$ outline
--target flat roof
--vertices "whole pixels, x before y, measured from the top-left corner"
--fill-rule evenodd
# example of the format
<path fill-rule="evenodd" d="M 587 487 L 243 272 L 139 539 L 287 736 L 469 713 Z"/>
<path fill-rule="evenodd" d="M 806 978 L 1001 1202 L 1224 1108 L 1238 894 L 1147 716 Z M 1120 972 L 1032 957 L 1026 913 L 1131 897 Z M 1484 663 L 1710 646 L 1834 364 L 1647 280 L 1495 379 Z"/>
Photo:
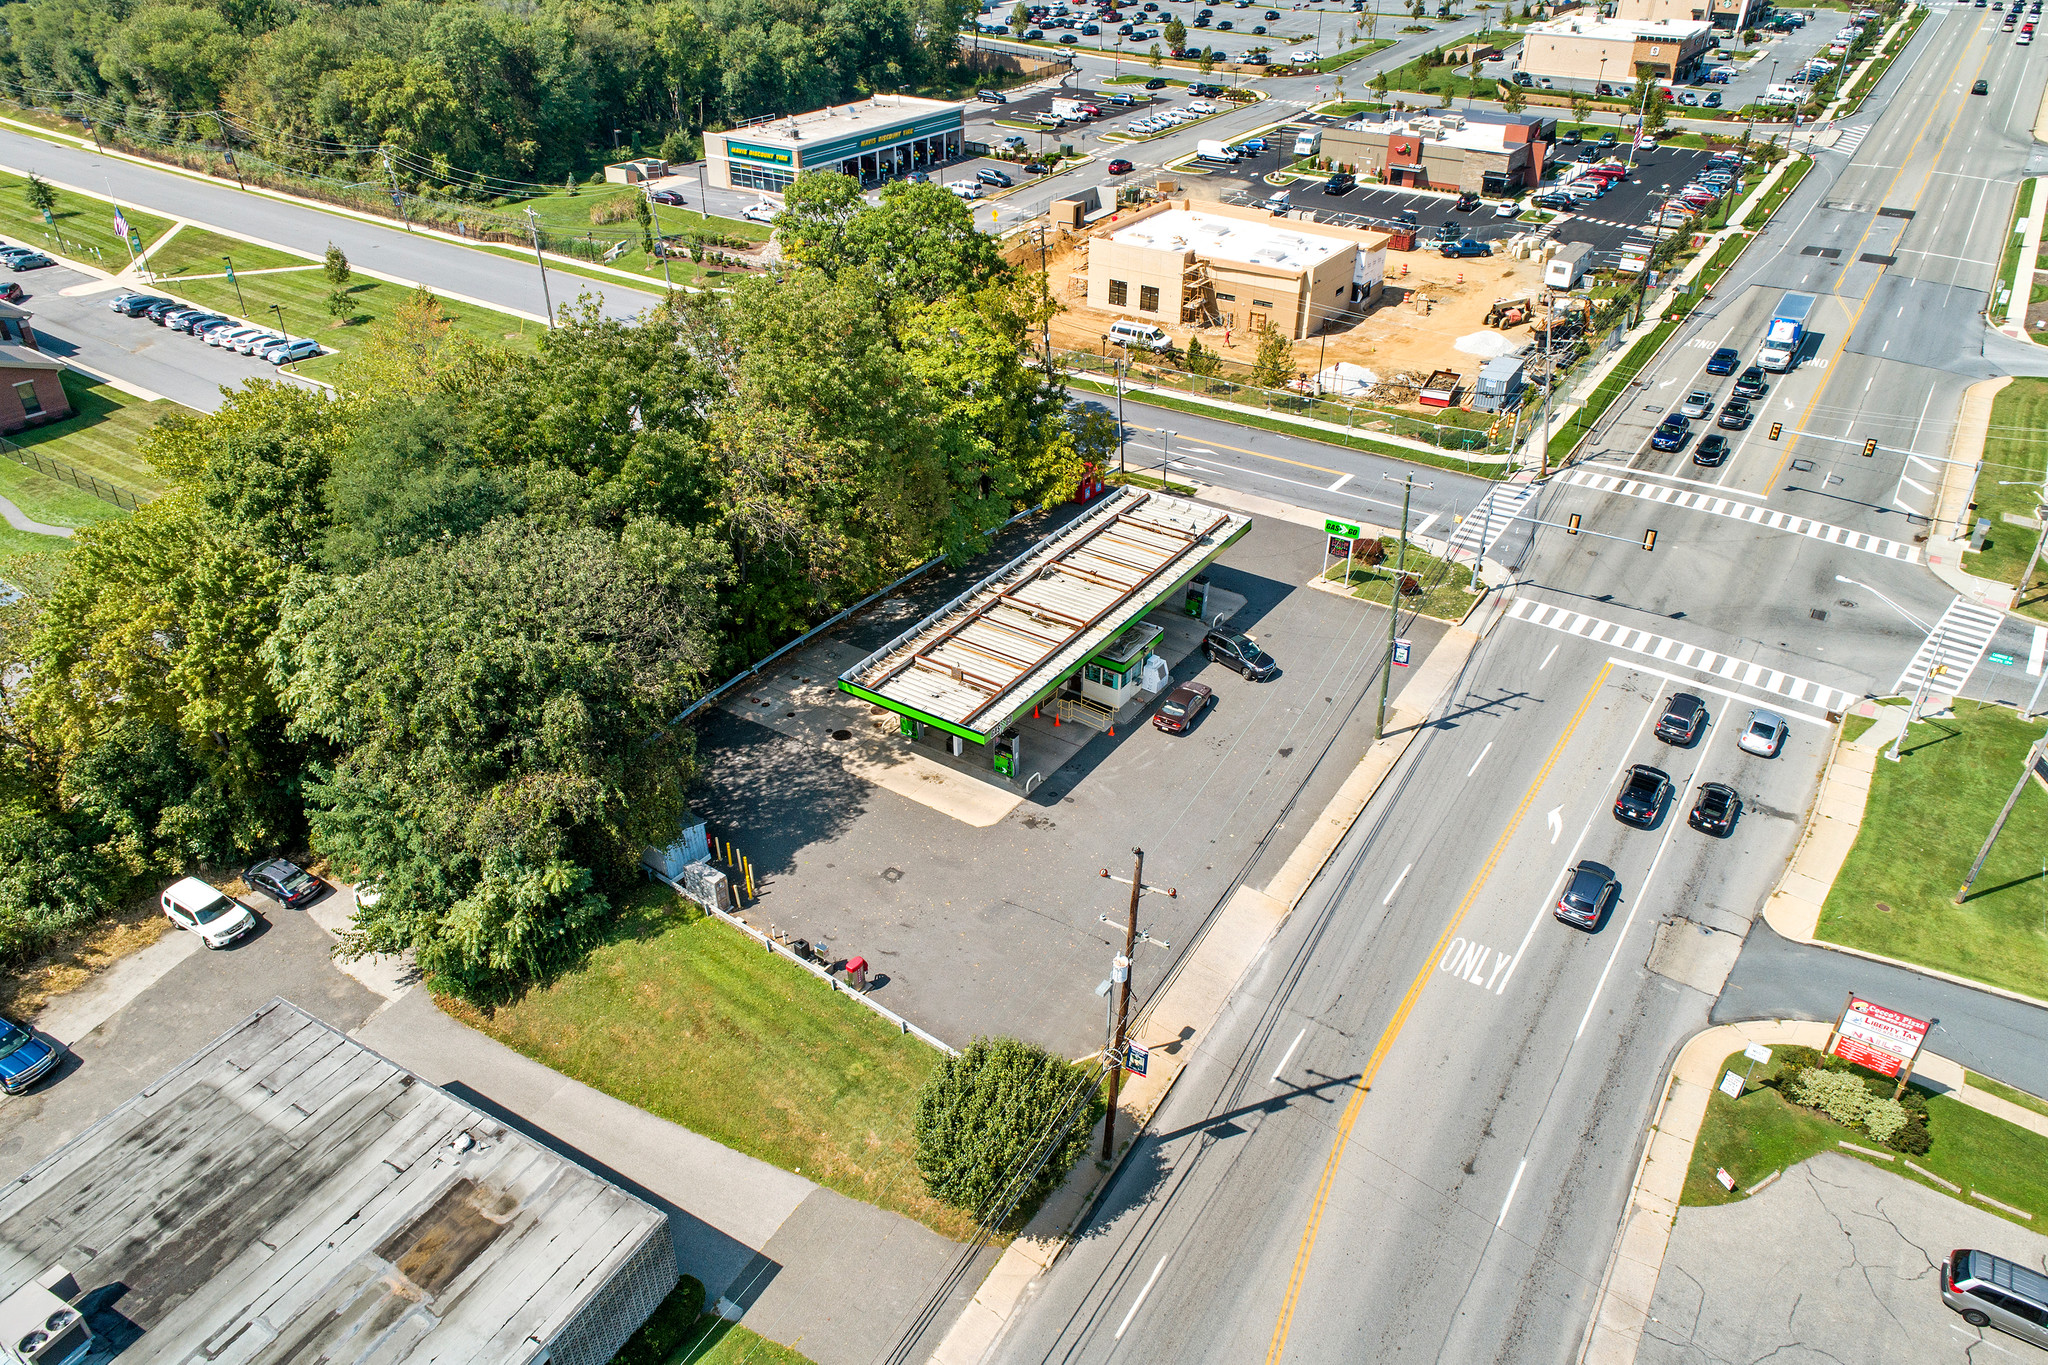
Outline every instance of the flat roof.
<path fill-rule="evenodd" d="M 1411 135 L 1429 144 L 1453 146 L 1463 150 L 1503 152 L 1510 148 L 1528 145 L 1523 143 L 1509 144 L 1506 139 L 1507 125 L 1495 122 L 1469 124 L 1462 114 L 1420 114 L 1398 119 L 1358 120 L 1346 125 L 1347 129 L 1372 131 L 1392 136 Z"/>
<path fill-rule="evenodd" d="M 0 1298 L 61 1263 L 84 1291 L 79 1304 L 97 1335 L 133 1336 L 122 1365 L 328 1360 L 503 1365 L 535 1360 L 621 1272 L 644 1277 L 651 1256 L 666 1277 L 618 1305 L 620 1313 L 675 1284 L 675 1260 L 663 1213 L 415 1076 L 282 999 L 272 1001 L 14 1181 L 0 1197 Z"/>
<path fill-rule="evenodd" d="M 1652 40 L 1661 38 L 1678 39 L 1700 35 L 1710 30 L 1711 24 L 1703 20 L 1638 19 L 1566 17 L 1527 25 L 1525 35 L 1537 34 L 1549 36 L 1581 36 L 1619 41 Z"/>
<path fill-rule="evenodd" d="M 1250 517 L 1128 485 L 1115 492 L 839 676 L 841 689 L 985 744 L 1017 715 L 1213 559 L 1250 527 Z"/>
<path fill-rule="evenodd" d="M 730 129 L 716 135 L 723 138 L 753 143 L 772 143 L 801 148 L 807 143 L 836 142 L 846 137 L 889 128 L 948 111 L 963 110 L 963 103 L 884 94 L 848 104 L 829 106 L 817 111 L 780 117 Z"/>
<path fill-rule="evenodd" d="M 1116 244 L 1182 252 L 1191 250 L 1201 257 L 1294 272 L 1308 271 L 1359 245 L 1349 239 L 1301 231 L 1287 219 L 1249 221 L 1190 209 L 1169 209 L 1142 219 L 1109 235 Z"/>

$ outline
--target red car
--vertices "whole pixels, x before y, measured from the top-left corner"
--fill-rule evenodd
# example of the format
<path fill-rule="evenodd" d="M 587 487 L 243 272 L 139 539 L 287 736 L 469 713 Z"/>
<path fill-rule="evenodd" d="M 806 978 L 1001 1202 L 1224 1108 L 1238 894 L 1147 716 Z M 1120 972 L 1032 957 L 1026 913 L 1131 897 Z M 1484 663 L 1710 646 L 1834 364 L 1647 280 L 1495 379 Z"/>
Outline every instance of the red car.
<path fill-rule="evenodd" d="M 27 297 L 26 292 L 21 284 L 17 281 L 7 281 L 0 284 L 0 298 L 10 302 L 19 302 Z"/>
<path fill-rule="evenodd" d="M 1213 699 L 1213 690 L 1206 685 L 1198 682 L 1190 682 L 1181 685 L 1169 694 L 1153 717 L 1154 726 L 1170 733 L 1180 733 L 1188 729 L 1200 713 Z"/>
<path fill-rule="evenodd" d="M 1106 168 L 1111 175 L 1120 175 L 1130 173 L 1134 170 L 1134 165 L 1130 160 L 1120 158 L 1111 160 Z"/>

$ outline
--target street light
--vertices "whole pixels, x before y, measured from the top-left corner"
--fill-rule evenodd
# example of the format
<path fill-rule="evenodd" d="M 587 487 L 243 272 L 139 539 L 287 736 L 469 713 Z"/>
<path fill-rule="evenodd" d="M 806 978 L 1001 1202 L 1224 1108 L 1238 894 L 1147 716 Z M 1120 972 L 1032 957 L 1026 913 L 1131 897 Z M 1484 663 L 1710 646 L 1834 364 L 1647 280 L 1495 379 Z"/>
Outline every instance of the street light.
<path fill-rule="evenodd" d="M 1119 477 L 1123 476 L 1125 469 L 1125 450 L 1127 442 L 1127 430 L 1124 420 L 1124 380 L 1129 364 L 1128 343 L 1119 338 L 1115 340 L 1122 353 L 1114 368 L 1117 389 L 1118 409 Z M 1107 343 L 1113 339 L 1105 334 L 1103 340 Z"/>
<path fill-rule="evenodd" d="M 1160 478 L 1163 490 L 1168 480 L 1167 466 L 1169 443 L 1171 438 L 1175 436 L 1178 432 L 1162 429 L 1160 431 L 1162 455 L 1160 470 Z"/>

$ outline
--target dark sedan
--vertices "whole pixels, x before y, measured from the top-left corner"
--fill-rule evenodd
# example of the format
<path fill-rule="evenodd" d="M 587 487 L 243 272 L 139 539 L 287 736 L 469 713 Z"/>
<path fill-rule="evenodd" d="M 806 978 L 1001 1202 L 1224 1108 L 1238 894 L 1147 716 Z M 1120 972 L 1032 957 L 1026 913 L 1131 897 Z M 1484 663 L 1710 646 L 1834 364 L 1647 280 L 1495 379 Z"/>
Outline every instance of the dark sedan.
<path fill-rule="evenodd" d="M 58 1065 L 64 1055 L 60 1044 L 4 1019 L 0 1019 L 0 1089 L 9 1094 L 20 1094 Z"/>
<path fill-rule="evenodd" d="M 650 192 L 648 197 L 653 203 L 673 207 L 685 207 L 685 198 L 680 192 L 672 190 L 656 190 Z"/>
<path fill-rule="evenodd" d="M 1663 715 L 1659 718 L 1654 731 L 1656 738 L 1666 743 L 1681 747 L 1689 746 L 1697 737 L 1707 718 L 1707 710 L 1702 698 L 1689 693 L 1679 692 L 1673 694 L 1668 701 Z"/>
<path fill-rule="evenodd" d="M 1739 362 L 1739 352 L 1733 347 L 1722 347 L 1715 350 L 1705 367 L 1705 372 L 1710 375 L 1723 376 L 1733 374 Z"/>
<path fill-rule="evenodd" d="M 1610 906 L 1618 889 L 1618 882 L 1611 870 L 1598 863 L 1583 861 L 1572 869 L 1554 912 L 1558 920 L 1583 928 L 1594 928 Z"/>
<path fill-rule="evenodd" d="M 1729 454 L 1730 448 L 1727 438 L 1718 434 L 1710 434 L 1702 438 L 1692 454 L 1692 464 L 1703 467 L 1717 467 L 1724 463 Z"/>
<path fill-rule="evenodd" d="M 1762 368 L 1757 365 L 1752 365 L 1743 371 L 1733 387 L 1734 394 L 1738 397 L 1750 399 L 1762 396 L 1768 387 Z"/>
<path fill-rule="evenodd" d="M 1353 174 L 1340 172 L 1330 176 L 1323 186 L 1323 192 L 1330 195 L 1343 195 L 1349 193 L 1356 188 L 1357 180 Z"/>
<path fill-rule="evenodd" d="M 323 882 L 284 859 L 271 859 L 250 869 L 244 876 L 251 887 L 269 896 L 288 908 L 299 908 L 317 898 L 326 888 Z"/>
<path fill-rule="evenodd" d="M 1203 642 L 1203 652 L 1209 660 L 1230 667 L 1253 681 L 1265 681 L 1277 671 L 1277 663 L 1260 648 L 1252 636 L 1228 630 L 1218 629 L 1209 631 Z"/>
<path fill-rule="evenodd" d="M 1199 682 L 1188 682 L 1174 689 L 1167 697 L 1153 717 L 1153 726 L 1171 733 L 1185 732 L 1213 699 L 1213 690 Z"/>
<path fill-rule="evenodd" d="M 158 296 L 138 294 L 123 294 L 109 301 L 109 308 L 130 317 L 138 317 L 151 307 L 156 305 L 173 303 L 174 301 Z"/>
<path fill-rule="evenodd" d="M 1732 398 L 1723 408 L 1716 422 L 1717 427 L 1726 430 L 1745 430 L 1751 423 L 1753 417 L 1748 400 L 1743 398 Z"/>
<path fill-rule="evenodd" d="M 1734 789 L 1723 784 L 1710 782 L 1700 785 L 1695 803 L 1688 816 L 1688 823 L 1692 828 L 1717 837 L 1725 837 L 1732 829 L 1740 804 L 1739 795 Z"/>
<path fill-rule="evenodd" d="M 1663 771 L 1647 765 L 1634 765 L 1630 769 L 1614 807 L 1615 818 L 1643 828 L 1650 828 L 1656 824 L 1670 790 L 1670 778 Z"/>

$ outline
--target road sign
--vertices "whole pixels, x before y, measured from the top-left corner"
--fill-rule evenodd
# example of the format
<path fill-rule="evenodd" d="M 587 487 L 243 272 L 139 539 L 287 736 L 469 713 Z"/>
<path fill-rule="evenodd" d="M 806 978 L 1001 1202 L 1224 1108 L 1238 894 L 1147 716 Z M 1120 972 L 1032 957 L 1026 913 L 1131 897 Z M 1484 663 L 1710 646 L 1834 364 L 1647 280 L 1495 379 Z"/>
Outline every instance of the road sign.
<path fill-rule="evenodd" d="M 1864 1000 L 1852 998 L 1842 1017 L 1833 1053 L 1843 1059 L 1893 1077 L 1917 1055 L 1929 1027 L 1928 1022 Z"/>
<path fill-rule="evenodd" d="M 2017 662 L 2013 655 L 1993 652 L 1988 656 L 1991 663 L 1998 665 L 2011 666 Z"/>
<path fill-rule="evenodd" d="M 1772 1051 L 1769 1047 L 1759 1044 L 1752 1043 L 1744 1049 L 1744 1056 L 1749 1060 L 1758 1064 L 1768 1064 L 1772 1055 Z"/>
<path fill-rule="evenodd" d="M 2044 789 L 2048 791 L 2048 745 L 2037 744 L 2034 750 L 2029 757 L 2029 770 L 2034 778 Z"/>
<path fill-rule="evenodd" d="M 1324 525 L 1326 533 L 1334 537 L 1339 537 L 1356 540 L 1362 536 L 1362 527 L 1358 524 L 1327 518 Z"/>
<path fill-rule="evenodd" d="M 1125 1069 L 1133 1074 L 1141 1077 L 1146 1075 L 1149 1062 L 1149 1049 L 1133 1043 L 1126 1042 Z"/>
<path fill-rule="evenodd" d="M 1411 642 L 1407 639 L 1397 639 L 1394 641 L 1393 660 L 1395 666 L 1404 667 L 1410 666 Z"/>

